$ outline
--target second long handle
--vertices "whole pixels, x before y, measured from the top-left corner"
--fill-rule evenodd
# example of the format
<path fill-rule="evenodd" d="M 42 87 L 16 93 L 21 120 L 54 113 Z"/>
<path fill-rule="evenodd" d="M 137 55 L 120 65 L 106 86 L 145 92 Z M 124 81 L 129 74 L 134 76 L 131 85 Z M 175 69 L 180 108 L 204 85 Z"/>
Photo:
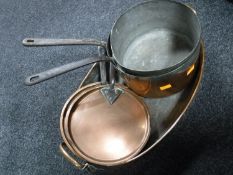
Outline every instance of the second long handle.
<path fill-rule="evenodd" d="M 88 58 L 78 61 L 74 62 L 58 67 L 52 69 L 39 73 L 33 75 L 26 78 L 25 80 L 25 84 L 29 86 L 31 85 L 35 85 L 36 84 L 44 81 L 57 76 L 65 73 L 76 69 L 82 67 L 86 65 L 92 64 L 96 62 L 109 61 L 111 61 L 111 57 L 107 57 L 103 56 L 104 57 L 92 57 Z"/>

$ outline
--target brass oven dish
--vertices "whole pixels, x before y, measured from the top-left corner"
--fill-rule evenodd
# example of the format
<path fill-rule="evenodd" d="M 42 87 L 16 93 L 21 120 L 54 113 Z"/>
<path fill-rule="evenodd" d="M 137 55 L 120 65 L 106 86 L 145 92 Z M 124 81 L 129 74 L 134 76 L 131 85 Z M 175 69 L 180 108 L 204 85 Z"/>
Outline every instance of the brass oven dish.
<path fill-rule="evenodd" d="M 203 43 L 202 42 L 200 54 L 196 68 L 196 73 L 193 80 L 186 88 L 179 92 L 167 97 L 150 99 L 152 98 L 144 98 L 145 103 L 148 108 L 150 115 L 150 137 L 145 146 L 141 152 L 135 156 L 131 158 L 124 163 L 130 162 L 140 158 L 153 148 L 173 129 L 185 112 L 190 105 L 196 94 L 201 81 L 202 75 L 203 73 L 205 56 Z M 87 90 L 91 87 L 96 85 L 96 84 L 100 85 L 100 75 L 99 64 L 94 64 L 82 82 L 79 89 L 77 90 L 81 93 L 85 93 L 85 89 Z M 80 165 L 78 161 L 70 156 L 64 148 L 64 142 L 60 146 L 60 150 L 64 157 L 70 161 L 75 166 L 80 169 L 84 169 L 89 166 L 92 167 L 90 163 L 88 162 L 82 165 Z M 62 135 L 63 140 L 67 143 L 67 138 L 64 134 L 64 125 L 65 121 L 63 116 L 65 115 L 67 108 L 68 104 L 75 95 L 75 92 L 67 101 L 62 111 L 60 123 L 60 127 Z M 68 144 L 66 146 L 74 153 L 73 147 Z M 119 82 L 123 80 L 119 79 L 118 75 L 115 75 Z"/>

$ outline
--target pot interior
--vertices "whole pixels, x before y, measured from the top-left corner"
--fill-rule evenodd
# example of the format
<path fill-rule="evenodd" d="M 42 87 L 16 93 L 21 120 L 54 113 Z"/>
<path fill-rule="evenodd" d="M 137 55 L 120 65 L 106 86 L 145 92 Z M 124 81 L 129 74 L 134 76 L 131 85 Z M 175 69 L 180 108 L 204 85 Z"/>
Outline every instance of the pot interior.
<path fill-rule="evenodd" d="M 164 0 L 166 1 L 151 1 L 140 4 L 130 9 L 119 18 L 113 27 L 110 38 L 111 40 L 111 46 L 112 52 L 118 64 L 128 69 L 140 71 L 153 71 L 165 69 L 173 66 L 185 60 L 192 52 L 198 46 L 201 32 L 199 23 L 196 14 L 188 7 L 180 3 Z"/>

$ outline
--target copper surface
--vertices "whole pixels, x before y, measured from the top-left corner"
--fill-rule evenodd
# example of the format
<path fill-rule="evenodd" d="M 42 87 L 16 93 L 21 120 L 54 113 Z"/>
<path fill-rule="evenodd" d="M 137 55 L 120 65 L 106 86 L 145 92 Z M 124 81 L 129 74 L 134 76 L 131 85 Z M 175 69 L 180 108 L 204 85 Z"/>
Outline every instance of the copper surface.
<path fill-rule="evenodd" d="M 120 72 L 120 76 L 124 79 L 124 83 L 133 91 L 137 94 L 143 97 L 156 98 L 158 98 L 170 96 L 182 90 L 188 86 L 191 81 L 192 81 L 196 71 L 194 69 L 190 71 L 190 67 L 187 68 L 189 69 L 186 69 L 180 72 L 175 73 L 170 75 L 162 76 L 159 78 L 158 77 L 152 80 L 152 78 L 145 78 L 145 79 L 134 76 L 131 76 L 127 74 L 123 73 Z M 161 91 L 161 87 L 166 86 L 164 85 L 171 84 L 172 88 L 165 89 Z M 193 65 L 197 66 L 198 64 L 198 59 Z M 188 75 L 187 77 L 187 73 L 188 71 Z"/>
<path fill-rule="evenodd" d="M 187 76 L 189 76 L 190 73 L 194 70 L 195 66 L 193 63 L 192 67 L 191 65 L 187 72 Z"/>
<path fill-rule="evenodd" d="M 65 134 L 71 147 L 75 150 L 76 154 L 93 163 L 110 166 L 124 163 L 129 159 L 137 154 L 142 148 L 148 139 L 150 126 L 149 123 L 149 115 L 146 107 L 142 101 L 133 93 L 126 89 L 124 94 L 122 94 L 112 106 L 105 99 L 99 91 L 103 86 L 98 87 L 74 99 L 66 113 L 67 126 L 65 126 L 65 130 L 69 132 Z"/>
<path fill-rule="evenodd" d="M 60 131 L 63 139 L 69 149 L 74 153 L 75 153 L 72 147 L 69 145 L 67 140 L 66 137 L 64 130 L 64 125 L 66 124 L 65 117 L 64 117 L 66 114 L 68 106 L 70 105 L 74 98 L 80 95 L 81 95 L 87 91 L 94 86 L 97 86 L 101 84 L 98 82 L 95 83 L 92 83 L 85 86 L 86 87 L 81 87 L 70 96 L 64 105 L 61 113 L 60 122 Z"/>

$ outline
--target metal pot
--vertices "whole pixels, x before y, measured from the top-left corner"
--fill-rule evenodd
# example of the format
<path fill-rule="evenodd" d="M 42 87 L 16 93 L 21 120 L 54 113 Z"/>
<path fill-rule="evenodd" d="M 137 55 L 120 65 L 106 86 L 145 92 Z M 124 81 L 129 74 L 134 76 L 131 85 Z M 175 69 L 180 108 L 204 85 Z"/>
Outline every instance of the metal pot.
<path fill-rule="evenodd" d="M 106 48 L 108 53 L 108 57 L 100 57 L 85 59 L 80 62 L 76 62 L 38 74 L 28 77 L 26 84 L 30 85 L 35 84 L 63 73 L 94 62 L 107 61 L 111 61 L 118 72 L 125 81 L 126 85 L 139 95 L 146 97 L 157 97 L 166 96 L 185 88 L 194 75 L 194 71 L 197 63 L 196 62 L 200 52 L 201 28 L 195 11 L 188 6 L 178 2 L 163 0 L 151 1 L 141 3 L 129 9 L 117 19 L 111 31 L 108 45 L 104 42 L 91 39 L 83 40 L 29 39 L 25 39 L 22 44 L 29 46 L 59 45 L 88 44 L 101 46 Z"/>

